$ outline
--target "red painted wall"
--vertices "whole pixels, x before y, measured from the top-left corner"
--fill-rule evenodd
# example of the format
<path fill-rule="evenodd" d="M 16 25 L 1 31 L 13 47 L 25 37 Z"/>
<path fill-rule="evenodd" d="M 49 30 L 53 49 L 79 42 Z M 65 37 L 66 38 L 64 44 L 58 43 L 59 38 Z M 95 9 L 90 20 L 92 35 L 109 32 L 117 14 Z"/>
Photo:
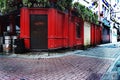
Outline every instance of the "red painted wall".
<path fill-rule="evenodd" d="M 21 9 L 20 18 L 20 38 L 24 38 L 25 43 L 25 47 L 28 48 L 30 48 L 30 27 L 29 23 L 30 25 L 29 20 L 29 13 L 30 13 L 28 9 L 27 8 L 23 8 Z"/>
<path fill-rule="evenodd" d="M 83 28 L 84 24 L 84 23 L 82 19 L 75 17 L 71 17 L 71 19 L 69 23 L 69 47 L 79 46 L 83 46 L 84 36 L 84 26 Z M 76 35 L 76 23 L 80 23 L 80 38 L 77 38 Z"/>
<path fill-rule="evenodd" d="M 20 38 L 24 38 L 25 40 L 25 45 L 27 49 L 30 49 L 30 14 L 44 14 L 48 15 L 48 49 L 52 49 L 57 48 L 67 47 L 69 46 L 68 43 L 68 14 L 64 13 L 52 8 L 48 9 L 36 8 L 29 8 L 31 9 L 26 8 L 22 8 L 21 11 L 21 16 L 20 21 L 21 29 Z"/>
<path fill-rule="evenodd" d="M 80 38 L 76 38 L 76 45 L 81 45 L 82 47 L 83 44 L 83 40 L 84 42 L 83 38 L 84 40 L 84 34 L 83 36 L 84 30 L 84 21 L 82 19 L 78 18 L 77 17 L 76 22 L 80 23 Z M 75 32 L 76 32 L 76 31 L 75 30 Z"/>
<path fill-rule="evenodd" d="M 91 24 L 91 45 L 97 45 L 101 43 L 101 36 L 102 38 L 101 33 L 102 35 L 101 31 L 101 27 L 97 25 L 93 24 Z"/>
<path fill-rule="evenodd" d="M 30 37 L 31 39 L 30 34 L 30 15 L 33 14 L 44 14 L 48 16 L 48 45 L 47 49 L 55 49 L 67 47 L 82 46 L 83 46 L 84 40 L 84 21 L 81 19 L 74 16 L 69 15 L 66 13 L 64 13 L 53 8 L 46 9 L 44 8 L 23 8 L 21 9 L 20 20 L 20 38 L 24 38 L 25 42 L 25 47 L 28 49 L 30 49 Z M 101 43 L 101 27 L 97 25 L 93 24 L 91 24 L 91 45 L 96 45 Z M 80 38 L 77 38 L 76 35 L 76 23 L 80 23 Z"/>
<path fill-rule="evenodd" d="M 76 43 L 75 38 L 76 34 L 75 36 L 75 22 L 70 21 L 69 25 L 70 23 L 69 28 L 69 47 L 74 47 Z"/>
<path fill-rule="evenodd" d="M 48 47 L 49 49 L 54 48 L 59 48 L 68 47 L 68 14 L 66 14 L 62 12 L 58 11 L 54 9 L 53 8 L 53 12 L 50 12 L 49 16 L 52 17 L 50 19 L 52 18 L 52 20 L 49 20 L 47 21 L 51 24 L 49 24 L 48 33 L 49 31 L 48 35 L 49 39 L 48 40 Z M 52 15 L 54 16 L 51 16 Z"/>

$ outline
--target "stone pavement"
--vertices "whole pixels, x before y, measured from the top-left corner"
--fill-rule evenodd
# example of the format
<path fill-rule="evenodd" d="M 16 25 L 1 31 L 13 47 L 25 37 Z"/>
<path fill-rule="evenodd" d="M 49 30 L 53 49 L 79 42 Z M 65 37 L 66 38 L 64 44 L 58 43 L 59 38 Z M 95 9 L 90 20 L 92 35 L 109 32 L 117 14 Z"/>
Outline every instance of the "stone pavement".
<path fill-rule="evenodd" d="M 91 48 L 90 49 L 83 51 L 85 50 L 78 50 L 67 52 L 66 56 L 62 54 L 62 57 L 61 55 L 56 57 L 54 56 L 46 57 L 40 57 L 34 58 L 34 56 L 29 58 L 21 56 L 0 56 L 0 80 L 100 80 L 101 77 L 106 73 L 110 66 L 114 63 L 115 59 L 119 56 L 119 51 L 120 49 L 116 47 L 117 48 L 109 48 L 102 46 L 103 47 L 99 46 L 101 47 Z"/>
<path fill-rule="evenodd" d="M 0 80 L 100 80 L 100 78 L 106 71 L 112 62 L 111 60 L 102 59 L 86 57 L 79 56 L 73 55 L 68 55 L 70 56 L 66 56 L 57 58 L 51 58 L 35 59 L 31 59 L 13 58 L 0 58 Z"/>
<path fill-rule="evenodd" d="M 99 58 L 104 58 L 109 59 L 107 58 L 112 59 L 116 59 L 120 54 L 120 48 L 113 48 L 101 47 L 98 47 L 94 48 L 89 48 L 89 49 L 84 51 L 78 50 L 74 53 L 80 55 L 85 56 L 89 56 Z"/>

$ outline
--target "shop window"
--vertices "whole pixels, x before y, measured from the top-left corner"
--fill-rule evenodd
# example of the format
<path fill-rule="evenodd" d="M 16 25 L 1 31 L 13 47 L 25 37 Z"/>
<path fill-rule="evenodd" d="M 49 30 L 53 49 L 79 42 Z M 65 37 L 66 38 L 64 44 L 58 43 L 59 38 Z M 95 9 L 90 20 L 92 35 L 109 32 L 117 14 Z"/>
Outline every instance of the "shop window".
<path fill-rule="evenodd" d="M 76 23 L 76 37 L 78 38 L 82 37 L 80 35 L 80 24 L 78 23 Z"/>
<path fill-rule="evenodd" d="M 16 28 L 16 34 L 19 35 L 20 33 L 20 28 L 17 24 L 15 28 Z"/>
<path fill-rule="evenodd" d="M 7 26 L 7 32 L 10 32 L 10 26 Z"/>

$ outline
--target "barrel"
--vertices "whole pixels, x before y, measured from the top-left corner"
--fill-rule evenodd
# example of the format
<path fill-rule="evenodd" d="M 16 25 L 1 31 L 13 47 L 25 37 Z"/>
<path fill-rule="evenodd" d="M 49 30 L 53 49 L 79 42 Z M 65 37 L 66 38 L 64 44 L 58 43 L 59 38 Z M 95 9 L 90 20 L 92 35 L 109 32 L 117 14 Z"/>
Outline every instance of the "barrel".
<path fill-rule="evenodd" d="M 11 36 L 4 36 L 4 41 L 3 48 L 3 52 L 7 53 L 11 53 L 12 51 L 12 47 Z"/>
<path fill-rule="evenodd" d="M 12 52 L 12 45 L 10 44 L 3 44 L 3 53 L 4 51 L 7 55 L 8 54 Z"/>

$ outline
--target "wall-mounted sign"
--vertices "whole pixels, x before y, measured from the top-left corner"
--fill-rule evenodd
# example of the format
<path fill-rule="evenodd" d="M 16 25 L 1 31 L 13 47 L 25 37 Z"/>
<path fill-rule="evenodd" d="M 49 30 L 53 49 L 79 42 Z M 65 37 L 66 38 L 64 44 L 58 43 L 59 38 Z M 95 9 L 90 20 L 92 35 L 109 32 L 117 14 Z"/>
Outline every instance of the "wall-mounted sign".
<path fill-rule="evenodd" d="M 41 21 L 37 21 L 33 24 L 36 26 L 44 26 L 45 24 L 45 22 Z"/>
<path fill-rule="evenodd" d="M 44 7 L 44 4 L 40 3 L 33 3 L 33 7 Z"/>

